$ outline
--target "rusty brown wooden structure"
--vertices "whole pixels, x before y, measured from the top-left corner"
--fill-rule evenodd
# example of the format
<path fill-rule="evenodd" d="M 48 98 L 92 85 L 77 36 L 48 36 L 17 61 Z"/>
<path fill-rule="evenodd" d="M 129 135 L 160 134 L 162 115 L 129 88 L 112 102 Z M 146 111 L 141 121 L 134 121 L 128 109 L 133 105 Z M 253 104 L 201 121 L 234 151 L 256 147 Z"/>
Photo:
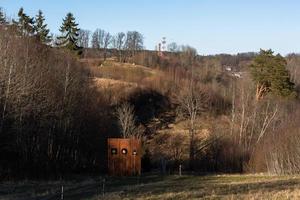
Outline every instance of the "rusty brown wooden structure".
<path fill-rule="evenodd" d="M 110 175 L 115 176 L 123 176 L 140 175 L 141 173 L 141 141 L 137 139 L 127 139 L 113 138 L 109 138 L 108 141 L 108 171 Z"/>

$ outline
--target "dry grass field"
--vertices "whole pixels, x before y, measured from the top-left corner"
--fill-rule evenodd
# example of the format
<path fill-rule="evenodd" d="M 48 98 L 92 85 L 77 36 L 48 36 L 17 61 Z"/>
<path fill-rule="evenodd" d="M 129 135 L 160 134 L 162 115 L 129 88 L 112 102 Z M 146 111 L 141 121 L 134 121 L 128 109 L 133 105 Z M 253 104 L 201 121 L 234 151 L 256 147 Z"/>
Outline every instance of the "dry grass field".
<path fill-rule="evenodd" d="M 61 185 L 64 185 L 64 199 L 83 199 L 96 200 L 105 199 L 109 200 L 130 199 L 146 199 L 150 200 L 167 199 L 182 200 L 189 199 L 279 199 L 300 199 L 300 176 L 279 176 L 257 175 L 218 175 L 196 176 L 187 175 L 185 176 L 170 176 L 148 175 L 138 178 L 134 177 L 128 178 L 106 178 L 103 191 L 103 182 L 101 178 L 82 178 L 71 181 L 59 182 L 41 182 L 27 181 L 19 183 L 0 183 L 0 199 L 21 199 L 41 199 L 56 200 L 61 198 Z"/>

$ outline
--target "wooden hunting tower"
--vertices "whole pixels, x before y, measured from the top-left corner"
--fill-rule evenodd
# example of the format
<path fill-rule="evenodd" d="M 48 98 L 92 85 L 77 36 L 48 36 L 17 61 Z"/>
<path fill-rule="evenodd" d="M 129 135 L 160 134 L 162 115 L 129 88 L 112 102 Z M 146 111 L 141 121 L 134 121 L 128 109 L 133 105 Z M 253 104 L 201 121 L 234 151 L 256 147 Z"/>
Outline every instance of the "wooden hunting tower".
<path fill-rule="evenodd" d="M 108 141 L 108 171 L 110 175 L 115 176 L 123 176 L 140 175 L 141 173 L 141 141 L 137 139 L 127 139 L 109 138 Z"/>

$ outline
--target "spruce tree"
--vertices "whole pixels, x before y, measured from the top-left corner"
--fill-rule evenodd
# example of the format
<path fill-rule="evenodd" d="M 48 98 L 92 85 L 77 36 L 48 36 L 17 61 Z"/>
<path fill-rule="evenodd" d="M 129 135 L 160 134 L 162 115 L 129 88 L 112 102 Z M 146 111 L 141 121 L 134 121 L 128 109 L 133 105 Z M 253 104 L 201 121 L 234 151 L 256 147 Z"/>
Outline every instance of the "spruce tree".
<path fill-rule="evenodd" d="M 50 29 L 47 29 L 47 24 L 44 23 L 45 19 L 41 10 L 39 10 L 37 15 L 36 16 L 35 20 L 35 24 L 34 28 L 37 36 L 40 41 L 46 44 L 50 42 L 51 42 L 51 36 L 49 36 Z"/>
<path fill-rule="evenodd" d="M 0 25 L 3 25 L 7 23 L 6 20 L 6 18 L 3 10 L 0 6 Z"/>
<path fill-rule="evenodd" d="M 273 54 L 275 53 L 271 50 L 261 50 L 259 55 L 254 59 L 254 63 L 250 67 L 252 76 L 256 84 L 256 98 L 259 99 L 265 96 L 266 94 L 271 93 L 274 95 L 284 97 L 294 96 L 295 94 L 294 83 L 291 82 L 289 73 L 286 67 L 287 64 L 285 59 L 279 54 L 275 56 Z"/>
<path fill-rule="evenodd" d="M 34 34 L 34 19 L 24 13 L 24 9 L 22 7 L 19 9 L 18 16 L 18 21 L 13 21 L 14 25 L 16 25 L 18 28 L 20 32 L 23 36 L 30 36 Z"/>
<path fill-rule="evenodd" d="M 60 31 L 62 35 L 63 36 L 58 37 L 58 41 L 57 45 L 60 47 L 63 47 L 75 52 L 79 55 L 80 53 L 81 55 L 81 50 L 82 48 L 78 46 L 78 42 L 79 30 L 78 25 L 75 21 L 75 19 L 72 13 L 68 13 L 63 21 L 61 28 L 60 26 Z"/>

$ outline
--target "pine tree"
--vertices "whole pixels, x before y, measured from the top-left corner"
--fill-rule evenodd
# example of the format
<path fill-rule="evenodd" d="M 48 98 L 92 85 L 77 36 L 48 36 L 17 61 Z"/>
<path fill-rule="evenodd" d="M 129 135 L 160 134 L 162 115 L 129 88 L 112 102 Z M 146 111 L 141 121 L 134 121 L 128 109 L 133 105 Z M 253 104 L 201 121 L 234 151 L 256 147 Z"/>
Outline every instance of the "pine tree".
<path fill-rule="evenodd" d="M 6 24 L 7 22 L 6 23 L 6 18 L 2 8 L 0 6 L 0 25 Z"/>
<path fill-rule="evenodd" d="M 294 83 L 291 82 L 289 73 L 286 67 L 287 64 L 285 59 L 279 54 L 275 56 L 272 54 L 275 53 L 271 50 L 261 50 L 259 55 L 255 58 L 254 62 L 250 67 L 253 78 L 256 83 L 256 98 L 258 99 L 263 98 L 266 94 L 271 93 L 278 96 L 286 97 L 295 95 L 294 88 Z"/>
<path fill-rule="evenodd" d="M 63 36 L 58 37 L 58 44 L 56 44 L 60 47 L 63 47 L 75 52 L 79 55 L 81 52 L 82 48 L 78 46 L 78 42 L 79 30 L 78 25 L 75 21 L 75 19 L 72 13 L 68 13 L 63 22 L 62 26 L 60 27 L 60 31 L 62 35 Z"/>
<path fill-rule="evenodd" d="M 20 32 L 23 36 L 30 36 L 34 34 L 34 19 L 24 13 L 24 9 L 22 7 L 19 9 L 18 16 L 18 21 L 13 21 L 14 25 L 16 25 L 18 28 Z"/>
<path fill-rule="evenodd" d="M 35 20 L 35 24 L 34 28 L 37 36 L 40 41 L 46 44 L 51 42 L 51 36 L 49 36 L 50 29 L 47 29 L 47 24 L 44 23 L 45 19 L 41 10 L 39 10 L 37 15 L 36 16 Z"/>

